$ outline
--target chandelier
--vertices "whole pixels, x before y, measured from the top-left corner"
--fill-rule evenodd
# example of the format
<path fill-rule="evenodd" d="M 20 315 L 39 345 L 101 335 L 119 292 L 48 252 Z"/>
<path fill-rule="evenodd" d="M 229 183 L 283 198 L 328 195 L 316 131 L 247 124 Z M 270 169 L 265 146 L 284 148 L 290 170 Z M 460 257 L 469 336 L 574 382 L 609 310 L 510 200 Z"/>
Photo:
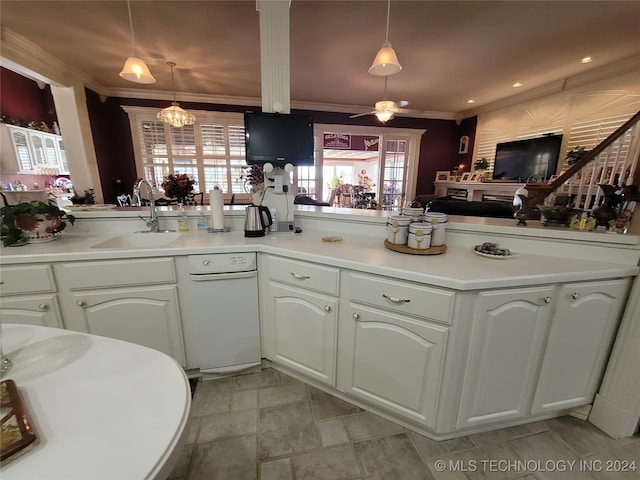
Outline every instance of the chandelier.
<path fill-rule="evenodd" d="M 173 70 L 176 65 L 174 62 L 167 62 L 171 69 L 172 84 L 174 101 L 172 102 L 170 106 L 163 109 L 157 113 L 157 118 L 162 121 L 174 127 L 180 128 L 186 125 L 191 125 L 195 123 L 196 117 L 192 114 L 180 107 L 176 100 L 176 94 L 174 76 Z"/>

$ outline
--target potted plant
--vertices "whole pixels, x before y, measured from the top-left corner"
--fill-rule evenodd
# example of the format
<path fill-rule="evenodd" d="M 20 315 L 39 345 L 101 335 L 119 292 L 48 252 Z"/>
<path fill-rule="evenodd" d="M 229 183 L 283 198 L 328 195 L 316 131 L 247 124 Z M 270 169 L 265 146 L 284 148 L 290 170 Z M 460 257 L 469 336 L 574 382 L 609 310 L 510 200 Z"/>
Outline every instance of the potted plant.
<path fill-rule="evenodd" d="M 72 225 L 75 221 L 75 217 L 60 209 L 52 202 L 47 203 L 40 201 L 32 201 L 1 207 L 3 243 L 6 246 L 17 246 L 36 241 L 46 241 L 55 239 L 58 233 L 65 229 L 68 221 Z"/>
<path fill-rule="evenodd" d="M 484 157 L 483 157 L 479 159 L 474 163 L 474 167 L 475 171 L 482 171 L 488 169 L 490 165 L 490 163 L 488 159 Z"/>

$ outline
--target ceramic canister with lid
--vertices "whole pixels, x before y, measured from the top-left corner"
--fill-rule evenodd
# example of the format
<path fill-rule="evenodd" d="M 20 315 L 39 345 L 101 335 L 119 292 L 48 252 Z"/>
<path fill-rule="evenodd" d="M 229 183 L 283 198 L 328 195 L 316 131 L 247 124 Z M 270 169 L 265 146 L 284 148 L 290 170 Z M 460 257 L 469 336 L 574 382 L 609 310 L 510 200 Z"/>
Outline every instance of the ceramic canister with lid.
<path fill-rule="evenodd" d="M 416 249 L 428 249 L 431 244 L 431 240 L 432 224 L 428 223 L 416 222 L 409 225 L 408 243 L 408 247 Z"/>
<path fill-rule="evenodd" d="M 448 219 L 447 215 L 442 213 L 436 212 L 428 212 L 424 214 L 424 222 L 432 224 L 433 228 L 431 235 L 431 245 L 436 246 L 445 245 L 446 228 L 446 224 Z"/>
<path fill-rule="evenodd" d="M 411 217 L 400 215 L 391 215 L 387 221 L 387 239 L 389 243 L 401 245 L 406 244 L 408 239 L 408 229 L 411 222 Z"/>
<path fill-rule="evenodd" d="M 402 215 L 410 217 L 412 222 L 423 222 L 423 215 L 424 211 L 422 207 L 404 207 L 402 210 Z"/>

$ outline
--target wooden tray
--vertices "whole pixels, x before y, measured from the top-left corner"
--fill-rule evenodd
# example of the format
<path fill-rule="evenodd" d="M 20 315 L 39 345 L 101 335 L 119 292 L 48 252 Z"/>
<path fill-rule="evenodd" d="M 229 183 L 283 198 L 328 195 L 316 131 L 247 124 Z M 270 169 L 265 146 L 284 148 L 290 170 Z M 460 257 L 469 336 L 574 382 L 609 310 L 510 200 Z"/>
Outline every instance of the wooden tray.
<path fill-rule="evenodd" d="M 1 419 L 0 426 L 1 430 L 0 437 L 1 442 L 0 453 L 0 462 L 3 466 L 28 450 L 31 445 L 36 439 L 35 433 L 33 431 L 27 418 L 25 410 L 19 395 L 14 381 L 10 380 L 0 381 L 0 415 Z"/>
<path fill-rule="evenodd" d="M 447 246 L 443 244 L 439 246 L 433 246 L 427 249 L 416 249 L 409 247 L 406 245 L 392 244 L 385 238 L 384 243 L 387 248 L 394 251 L 407 254 L 422 255 L 435 255 L 445 253 L 447 250 Z"/>

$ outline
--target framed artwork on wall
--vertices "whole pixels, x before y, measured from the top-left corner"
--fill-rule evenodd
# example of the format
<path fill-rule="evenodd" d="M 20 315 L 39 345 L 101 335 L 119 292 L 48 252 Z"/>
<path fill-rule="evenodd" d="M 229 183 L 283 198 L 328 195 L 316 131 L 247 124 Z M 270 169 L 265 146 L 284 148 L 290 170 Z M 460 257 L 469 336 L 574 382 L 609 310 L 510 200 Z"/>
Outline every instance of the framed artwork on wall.
<path fill-rule="evenodd" d="M 435 181 L 438 182 L 445 182 L 449 181 L 450 173 L 449 171 L 438 171 L 436 172 Z"/>

